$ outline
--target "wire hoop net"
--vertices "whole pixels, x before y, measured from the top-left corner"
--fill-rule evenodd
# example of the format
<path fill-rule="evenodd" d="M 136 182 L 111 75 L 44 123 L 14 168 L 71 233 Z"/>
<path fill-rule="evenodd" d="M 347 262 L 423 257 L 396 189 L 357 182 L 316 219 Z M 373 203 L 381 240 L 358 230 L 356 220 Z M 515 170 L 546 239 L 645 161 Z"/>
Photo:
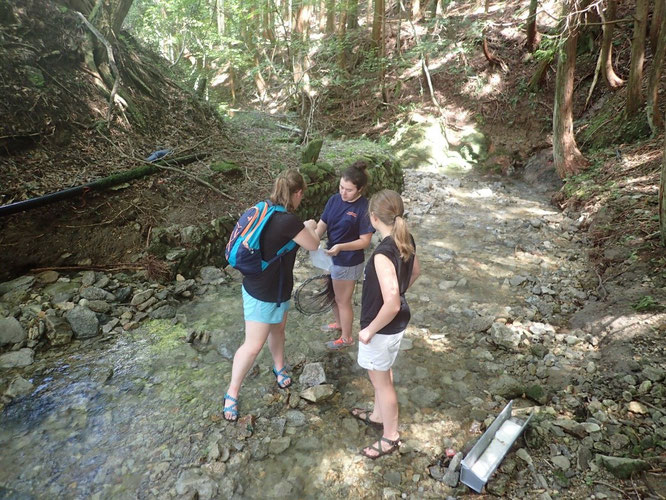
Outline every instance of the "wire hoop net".
<path fill-rule="evenodd" d="M 307 315 L 311 315 L 325 312 L 330 310 L 335 300 L 331 277 L 330 274 L 322 274 L 308 279 L 299 286 L 294 295 L 294 304 L 297 310 L 303 314 Z"/>

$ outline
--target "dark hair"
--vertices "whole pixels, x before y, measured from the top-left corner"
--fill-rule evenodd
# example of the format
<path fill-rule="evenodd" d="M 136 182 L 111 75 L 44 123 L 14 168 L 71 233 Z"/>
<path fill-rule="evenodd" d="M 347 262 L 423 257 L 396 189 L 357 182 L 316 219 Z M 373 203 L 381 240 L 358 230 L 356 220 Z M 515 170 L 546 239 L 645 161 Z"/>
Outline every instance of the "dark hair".
<path fill-rule="evenodd" d="M 400 253 L 401 259 L 406 262 L 415 252 L 404 216 L 404 206 L 403 201 L 399 194 L 392 190 L 385 189 L 373 195 L 369 203 L 369 212 L 376 217 L 382 222 L 391 228 L 391 234 Z"/>
<path fill-rule="evenodd" d="M 368 181 L 367 168 L 367 162 L 363 160 L 357 160 L 343 171 L 341 175 L 342 178 L 353 183 L 359 191 L 363 191 L 367 185 Z"/>
<path fill-rule="evenodd" d="M 305 190 L 306 187 L 304 179 L 298 170 L 294 168 L 290 168 L 281 172 L 276 179 L 274 184 L 273 191 L 270 197 L 270 202 L 284 206 L 288 211 L 292 211 L 295 208 L 292 204 L 291 195 L 300 190 Z"/>

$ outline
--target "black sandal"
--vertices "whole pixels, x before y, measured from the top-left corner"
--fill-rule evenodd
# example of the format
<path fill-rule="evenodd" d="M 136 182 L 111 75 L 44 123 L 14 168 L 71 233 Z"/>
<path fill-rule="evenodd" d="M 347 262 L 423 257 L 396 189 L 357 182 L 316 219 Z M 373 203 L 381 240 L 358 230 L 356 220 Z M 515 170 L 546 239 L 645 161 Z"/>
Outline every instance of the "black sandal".
<path fill-rule="evenodd" d="M 369 426 L 378 429 L 383 430 L 383 423 L 370 420 L 370 416 L 372 411 L 361 408 L 353 408 L 350 412 L 353 417 L 359 420 Z M 362 412 L 366 416 L 364 417 L 361 416 Z"/>
<path fill-rule="evenodd" d="M 400 439 L 394 440 L 390 440 L 382 436 L 379 441 L 361 450 L 360 454 L 372 460 L 373 460 L 392 453 L 398 449 L 401 443 Z M 382 441 L 388 443 L 390 447 L 386 450 L 383 450 L 381 444 Z M 372 455 L 368 454 L 365 450 L 367 448 L 376 452 L 377 452 L 377 455 Z"/>

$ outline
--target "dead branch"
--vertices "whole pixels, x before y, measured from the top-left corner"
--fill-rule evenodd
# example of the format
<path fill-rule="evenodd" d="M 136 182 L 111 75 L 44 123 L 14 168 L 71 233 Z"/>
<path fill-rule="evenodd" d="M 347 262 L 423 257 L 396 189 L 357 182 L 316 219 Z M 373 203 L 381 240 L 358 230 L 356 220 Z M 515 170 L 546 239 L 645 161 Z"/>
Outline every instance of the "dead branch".
<path fill-rule="evenodd" d="M 120 264 L 98 265 L 86 265 L 64 266 L 59 266 L 36 268 L 31 269 L 30 272 L 35 273 L 40 273 L 46 271 L 79 271 L 86 270 L 105 271 L 110 272 L 124 270 L 140 270 L 144 269 L 144 265 L 134 264 L 130 264 L 118 263 Z"/>
<path fill-rule="evenodd" d="M 483 39 L 482 47 L 484 55 L 488 61 L 491 66 L 499 66 L 502 70 L 506 71 L 509 67 L 501 59 L 493 55 L 490 50 L 488 46 L 487 37 L 484 36 Z"/>
<path fill-rule="evenodd" d="M 233 198 L 215 187 L 206 181 L 182 169 L 157 163 L 158 162 L 150 162 L 140 158 L 133 157 L 127 154 L 116 144 L 110 139 L 103 134 L 100 133 L 101 136 L 118 150 L 122 156 L 133 161 L 140 162 L 146 164 L 152 165 L 158 168 L 175 172 L 185 176 L 207 187 L 217 193 L 230 200 L 233 200 Z"/>

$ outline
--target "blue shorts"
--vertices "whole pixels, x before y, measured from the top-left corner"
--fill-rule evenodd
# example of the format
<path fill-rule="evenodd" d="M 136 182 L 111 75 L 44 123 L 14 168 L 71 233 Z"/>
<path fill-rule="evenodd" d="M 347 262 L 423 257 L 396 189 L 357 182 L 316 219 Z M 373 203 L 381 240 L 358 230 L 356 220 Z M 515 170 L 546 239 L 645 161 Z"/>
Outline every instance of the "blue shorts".
<path fill-rule="evenodd" d="M 360 279 L 363 275 L 364 263 L 352 266 L 339 266 L 334 264 L 331 268 L 331 278 L 334 280 L 345 280 L 356 281 Z"/>
<path fill-rule="evenodd" d="M 290 301 L 282 302 L 278 307 L 277 303 L 261 301 L 251 296 L 242 285 L 242 292 L 244 316 L 245 321 L 252 321 L 270 324 L 278 324 L 282 322 L 287 311 L 290 305 Z"/>

